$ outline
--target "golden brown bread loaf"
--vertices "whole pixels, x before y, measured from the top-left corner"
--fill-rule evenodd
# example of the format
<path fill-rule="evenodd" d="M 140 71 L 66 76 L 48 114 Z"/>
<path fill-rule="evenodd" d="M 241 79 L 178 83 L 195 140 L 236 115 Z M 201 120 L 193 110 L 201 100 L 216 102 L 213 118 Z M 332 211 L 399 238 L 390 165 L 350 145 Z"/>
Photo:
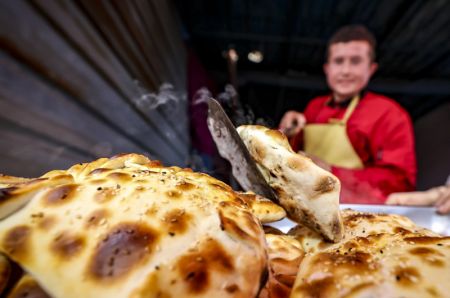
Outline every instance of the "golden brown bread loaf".
<path fill-rule="evenodd" d="M 450 289 L 449 281 L 450 277 L 450 237 L 425 236 L 417 233 L 402 233 L 394 234 L 380 233 L 362 237 L 357 237 L 329 247 L 319 252 L 307 255 L 301 264 L 295 284 L 290 298 L 305 297 L 428 297 L 448 297 Z"/>
<path fill-rule="evenodd" d="M 2 254 L 0 254 L 0 297 L 6 296 L 5 295 L 4 291 L 9 281 L 11 273 L 11 267 L 10 263 L 6 257 Z"/>
<path fill-rule="evenodd" d="M 304 256 L 304 252 L 299 242 L 293 237 L 285 235 L 266 234 L 266 239 L 268 247 L 269 257 L 269 279 L 265 286 L 260 294 L 259 298 L 279 298 L 288 297 L 294 284 L 300 264 Z"/>
<path fill-rule="evenodd" d="M 229 186 L 207 175 L 175 167 L 163 167 L 140 155 L 130 154 L 77 165 L 65 171 L 52 171 L 37 179 L 18 184 L 2 193 L 3 206 L 8 206 L 0 225 L 0 251 L 18 263 L 35 278 L 38 284 L 52 297 L 185 297 L 256 297 L 267 270 L 267 253 L 262 226 L 247 206 Z"/>
<path fill-rule="evenodd" d="M 342 242 L 357 237 L 366 237 L 373 234 L 385 233 L 394 234 L 407 232 L 418 233 L 429 236 L 440 236 L 431 231 L 418 226 L 408 218 L 404 216 L 393 214 L 385 214 L 362 212 L 349 209 L 341 210 L 341 212 L 344 224 L 344 231 L 345 231 Z M 328 242 L 316 232 L 304 226 L 299 225 L 292 228 L 288 233 L 290 235 L 296 238 L 301 244 L 306 253 L 313 253 L 324 249 L 334 244 L 329 242 Z"/>
<path fill-rule="evenodd" d="M 31 275 L 25 274 L 18 281 L 5 297 L 10 298 L 51 298 L 40 286 L 37 282 Z"/>
<path fill-rule="evenodd" d="M 293 228 L 287 236 L 273 228 L 266 228 L 266 236 L 260 223 L 281 219 L 286 213 L 276 205 L 251 193 L 236 193 L 227 185 L 207 175 L 176 167 L 165 167 L 140 155 L 130 154 L 73 166 L 69 169 L 52 171 L 37 179 L 26 179 L 11 177 L 1 180 L 0 207 L 0 251 L 21 265 L 30 274 L 24 276 L 7 297 L 19 297 L 25 294 L 46 297 L 254 297 L 267 298 L 296 297 L 445 297 L 450 291 L 450 239 L 419 227 L 404 216 L 366 213 L 346 209 L 339 216 L 345 225 L 339 243 L 328 242 L 318 233 L 304 226 Z M 4 263 L 7 269 L 8 261 L 0 259 L 0 274 Z M 265 285 L 267 271 L 270 278 Z"/>
<path fill-rule="evenodd" d="M 255 194 L 251 192 L 237 192 L 238 196 L 248 205 L 254 215 L 259 219 L 262 224 L 278 221 L 286 217 L 286 213 L 284 209 L 280 206 L 269 200 L 259 195 Z"/>
<path fill-rule="evenodd" d="M 401 215 L 367 213 L 350 210 L 343 210 L 345 233 L 343 240 L 335 244 L 326 242 L 316 233 L 304 227 L 297 227 L 288 232 L 300 242 L 306 254 L 300 266 L 295 284 L 290 298 L 310 297 L 447 297 L 450 290 L 450 237 L 443 237 L 423 228 L 417 226 L 409 219 Z"/>
<path fill-rule="evenodd" d="M 327 239 L 337 243 L 343 236 L 343 226 L 339 211 L 339 202 L 340 182 L 335 176 L 314 164 L 311 159 L 293 152 L 285 136 L 278 131 L 256 125 L 244 125 L 237 128 L 239 134 L 265 179 L 277 195 L 281 206 L 286 210 L 288 217 L 297 222 L 303 224 L 320 233 Z"/>

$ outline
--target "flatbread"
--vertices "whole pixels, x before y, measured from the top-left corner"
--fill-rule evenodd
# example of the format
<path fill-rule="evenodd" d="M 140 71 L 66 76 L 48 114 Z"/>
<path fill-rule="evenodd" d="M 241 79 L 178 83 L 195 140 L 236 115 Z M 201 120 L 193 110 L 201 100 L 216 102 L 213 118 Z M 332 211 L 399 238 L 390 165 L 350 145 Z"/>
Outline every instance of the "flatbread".
<path fill-rule="evenodd" d="M 20 207 L 10 208 L 6 216 L 0 223 L 0 250 L 24 268 L 51 297 L 85 297 L 255 297 L 264 283 L 267 272 L 267 255 L 264 234 L 260 223 L 247 206 L 229 186 L 207 175 L 176 167 L 164 167 L 140 155 L 130 154 L 108 159 L 100 159 L 91 163 L 77 165 L 65 171 L 52 171 L 43 176 L 32 185 L 19 186 L 3 195 L 4 207 L 22 197 Z"/>
<path fill-rule="evenodd" d="M 11 273 L 11 266 L 7 258 L 2 254 L 0 254 L 0 297 L 1 297 L 5 296 L 3 292 L 5 289 L 9 281 Z"/>
<path fill-rule="evenodd" d="M 346 241 L 358 237 L 365 237 L 372 235 L 383 233 L 392 234 L 408 234 L 412 233 L 430 236 L 440 236 L 437 234 L 424 228 L 418 226 L 408 218 L 404 216 L 393 214 L 388 214 L 361 212 L 349 209 L 341 210 L 344 226 L 344 233 L 342 241 Z M 313 253 L 326 249 L 334 244 L 325 240 L 321 235 L 305 226 L 298 225 L 287 232 L 299 242 L 306 253 Z"/>
<path fill-rule="evenodd" d="M 317 253 L 308 255 L 303 260 L 290 298 L 309 297 L 413 297 L 447 297 L 450 292 L 450 237 L 424 236 L 420 234 L 409 233 L 405 234 L 400 233 L 394 234 L 380 233 L 382 234 L 373 234 L 366 237 L 357 237 L 329 247 Z"/>
<path fill-rule="evenodd" d="M 24 274 L 10 292 L 6 298 L 25 298 L 23 297 L 30 298 L 51 298 L 40 286 L 36 280 L 28 274 Z"/>
<path fill-rule="evenodd" d="M 343 237 L 343 225 L 339 210 L 339 202 L 340 182 L 335 176 L 317 166 L 308 158 L 293 152 L 285 136 L 278 131 L 255 125 L 245 125 L 237 128 L 239 134 L 269 185 L 274 189 L 280 201 L 280 205 L 284 207 L 289 218 L 297 222 L 305 225 L 320 233 L 328 240 L 337 242 Z"/>
<path fill-rule="evenodd" d="M 304 252 L 300 244 L 295 238 L 285 235 L 266 234 L 266 239 L 269 251 L 269 279 L 266 285 L 260 294 L 259 298 L 281 298 L 288 297 L 294 284 L 300 264 L 304 256 Z"/>
<path fill-rule="evenodd" d="M 13 185 L 23 183 L 28 181 L 32 179 L 27 178 L 11 176 L 0 174 L 0 188 L 3 188 L 13 186 Z"/>
<path fill-rule="evenodd" d="M 251 192 L 238 192 L 239 198 L 243 200 L 249 207 L 254 215 L 259 219 L 261 223 L 266 224 L 264 223 L 269 223 L 281 220 L 286 217 L 286 213 L 284 209 L 280 206 L 269 200 L 259 195 L 255 194 Z"/>
<path fill-rule="evenodd" d="M 43 177 L 35 179 L 30 179 L 22 182 L 14 183 L 9 184 L 8 186 L 0 189 L 0 220 L 10 215 L 21 208 L 29 202 L 36 194 L 42 190 L 42 188 L 55 186 L 60 185 L 65 183 L 69 183 L 72 181 L 72 177 L 67 175 L 58 175 L 50 179 Z"/>
<path fill-rule="evenodd" d="M 419 227 L 406 217 L 392 214 L 380 214 L 360 212 L 347 209 L 342 211 L 345 229 L 345 233 L 341 242 L 335 244 L 324 241 L 319 234 L 305 227 L 298 226 L 287 233 L 298 240 L 306 255 L 301 264 L 291 298 L 305 297 L 444 297 L 450 290 L 450 269 L 450 237 L 443 237 L 429 230 Z"/>

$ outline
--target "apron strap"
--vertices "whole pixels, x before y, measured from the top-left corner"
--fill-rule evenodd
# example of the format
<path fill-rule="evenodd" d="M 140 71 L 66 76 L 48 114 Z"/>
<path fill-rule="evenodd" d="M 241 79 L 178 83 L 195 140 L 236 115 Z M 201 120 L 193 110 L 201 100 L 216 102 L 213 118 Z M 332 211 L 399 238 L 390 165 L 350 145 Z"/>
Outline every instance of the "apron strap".
<path fill-rule="evenodd" d="M 356 107 L 359 102 L 360 97 L 361 96 L 357 95 L 355 96 L 354 96 L 346 110 L 346 111 L 342 119 L 338 119 L 332 118 L 329 119 L 329 123 L 345 125 L 352 114 Z"/>

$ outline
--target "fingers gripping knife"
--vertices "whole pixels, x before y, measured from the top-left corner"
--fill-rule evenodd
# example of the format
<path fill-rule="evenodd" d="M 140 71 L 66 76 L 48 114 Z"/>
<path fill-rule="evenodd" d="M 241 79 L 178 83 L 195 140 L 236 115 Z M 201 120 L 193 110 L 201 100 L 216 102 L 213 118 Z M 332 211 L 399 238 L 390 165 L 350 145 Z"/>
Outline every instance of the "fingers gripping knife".
<path fill-rule="evenodd" d="M 221 156 L 229 161 L 232 167 L 232 171 L 233 175 L 237 180 L 243 189 L 247 191 L 252 191 L 275 202 L 278 202 L 276 195 L 267 183 L 258 169 L 251 156 L 232 123 L 219 103 L 211 97 L 208 101 L 208 114 L 207 121 L 208 127 L 212 135 Z"/>

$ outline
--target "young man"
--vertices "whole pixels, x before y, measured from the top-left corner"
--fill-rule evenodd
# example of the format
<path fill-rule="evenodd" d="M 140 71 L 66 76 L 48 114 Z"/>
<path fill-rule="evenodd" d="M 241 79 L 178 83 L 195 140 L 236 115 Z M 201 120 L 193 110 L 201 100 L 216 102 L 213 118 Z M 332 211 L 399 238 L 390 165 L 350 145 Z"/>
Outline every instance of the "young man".
<path fill-rule="evenodd" d="M 289 111 L 284 115 L 280 124 L 280 129 L 290 134 L 291 145 L 295 151 L 302 149 L 319 165 L 335 174 L 342 181 L 341 203 L 360 203 L 383 204 L 390 193 L 414 190 L 416 181 L 416 164 L 412 124 L 408 114 L 394 101 L 384 96 L 366 91 L 365 88 L 378 66 L 375 62 L 375 52 L 376 42 L 374 37 L 365 27 L 353 25 L 344 27 L 334 34 L 328 44 L 327 57 L 324 69 L 331 94 L 313 99 L 308 105 L 304 114 L 294 111 Z"/>

